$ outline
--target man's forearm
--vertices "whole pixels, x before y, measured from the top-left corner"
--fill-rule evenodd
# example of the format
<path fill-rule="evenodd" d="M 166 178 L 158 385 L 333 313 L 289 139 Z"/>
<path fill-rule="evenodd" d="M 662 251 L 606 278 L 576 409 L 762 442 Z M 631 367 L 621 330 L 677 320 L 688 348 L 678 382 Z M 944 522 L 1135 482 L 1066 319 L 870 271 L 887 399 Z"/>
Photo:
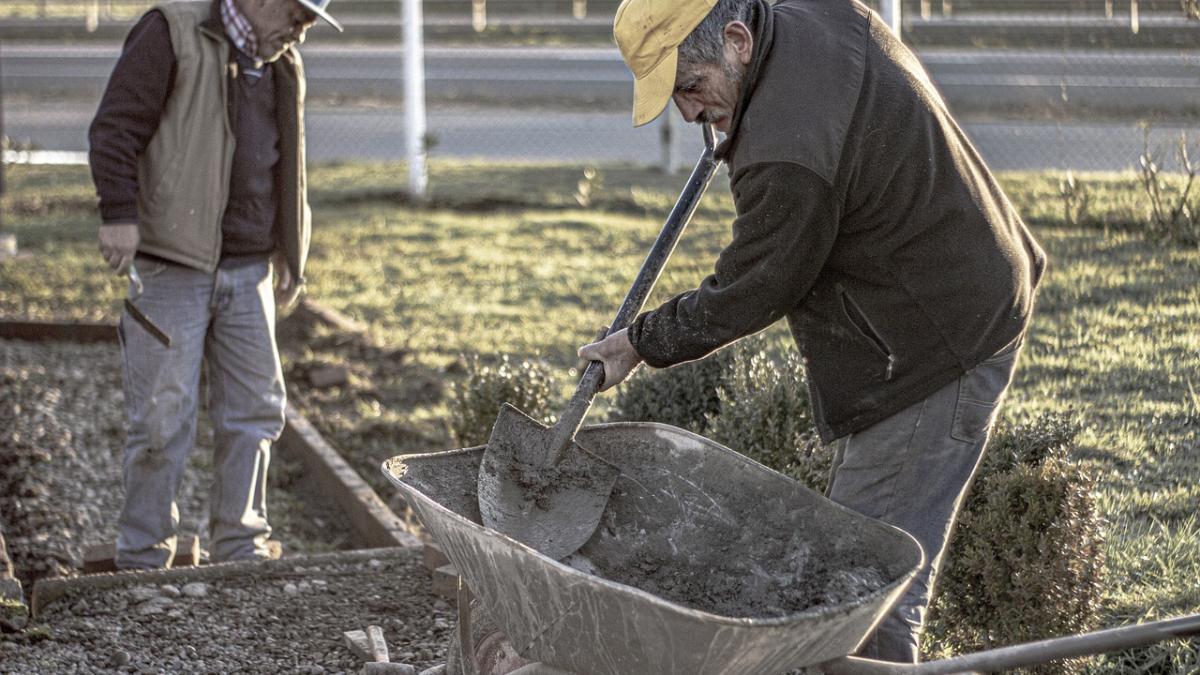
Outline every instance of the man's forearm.
<path fill-rule="evenodd" d="M 663 367 L 698 359 L 725 345 L 759 331 L 785 316 L 803 300 L 825 265 L 837 234 L 838 208 L 830 186 L 808 169 L 787 163 L 761 163 L 737 173 L 735 196 L 739 214 L 733 225 L 733 240 L 721 254 L 713 273 L 695 289 L 676 296 L 655 310 L 639 316 L 630 328 L 630 340 L 638 353 L 650 366 Z"/>

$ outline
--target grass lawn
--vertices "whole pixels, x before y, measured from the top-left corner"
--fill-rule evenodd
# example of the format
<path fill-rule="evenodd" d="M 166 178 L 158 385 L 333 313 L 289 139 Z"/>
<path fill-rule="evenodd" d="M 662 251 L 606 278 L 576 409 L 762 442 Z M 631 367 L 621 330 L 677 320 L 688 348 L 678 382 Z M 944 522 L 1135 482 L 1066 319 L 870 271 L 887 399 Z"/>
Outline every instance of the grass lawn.
<path fill-rule="evenodd" d="M 433 164 L 431 205 L 418 209 L 403 196 L 404 168 L 396 165 L 332 165 L 313 168 L 314 240 L 309 272 L 309 296 L 366 323 L 378 342 L 410 348 L 414 362 L 453 381 L 463 353 L 545 358 L 569 390 L 575 348 L 611 318 L 685 179 L 626 166 L 603 166 L 588 209 L 575 200 L 582 167 Z M 1106 622 L 1111 625 L 1200 611 L 1200 327 L 1200 251 L 1155 245 L 1121 229 L 1146 209 L 1133 175 L 1076 176 L 1089 186 L 1091 215 L 1109 228 L 1064 225 L 1057 175 L 1004 175 L 1005 185 L 1051 257 L 1051 268 L 1039 296 L 1037 317 L 1005 414 L 1018 421 L 1044 411 L 1073 411 L 1085 425 L 1077 460 L 1100 479 L 1097 497 L 1107 521 Z M 105 269 L 94 242 L 97 219 L 86 168 L 7 167 L 2 229 L 16 234 L 25 256 L 0 264 L 0 317 L 115 321 L 124 283 Z M 336 446 L 354 442 L 357 425 L 393 423 L 421 432 L 374 446 L 366 466 L 394 453 L 453 446 L 446 429 L 447 397 L 403 409 L 357 404 L 323 428 Z M 724 175 L 719 175 L 670 263 L 651 303 L 699 281 L 726 240 L 732 208 Z M 1130 672 L 1132 658 L 1143 664 L 1162 657 L 1154 672 L 1193 672 L 1200 668 L 1195 641 L 1107 659 L 1094 666 L 1101 672 Z"/>

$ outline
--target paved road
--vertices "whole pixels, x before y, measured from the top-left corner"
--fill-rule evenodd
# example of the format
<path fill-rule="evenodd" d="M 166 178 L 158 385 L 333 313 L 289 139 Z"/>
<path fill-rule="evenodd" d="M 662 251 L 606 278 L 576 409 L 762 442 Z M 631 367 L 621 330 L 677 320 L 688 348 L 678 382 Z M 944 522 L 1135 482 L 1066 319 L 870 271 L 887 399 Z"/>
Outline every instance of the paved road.
<path fill-rule="evenodd" d="M 433 156 L 578 161 L 660 161 L 659 126 L 638 130 L 629 127 L 630 78 L 613 49 L 510 48 L 480 49 L 430 48 L 427 54 L 430 132 L 436 139 Z M 953 108 L 979 110 L 1036 103 L 1098 105 L 1177 109 L 1176 118 L 1188 121 L 1155 124 L 1156 145 L 1184 130 L 1200 141 L 1200 114 L 1184 115 L 1183 107 L 1200 107 L 1200 52 L 1024 52 L 941 50 L 920 54 Z M 350 158 L 395 159 L 403 158 L 403 112 L 399 102 L 401 59 L 399 49 L 372 47 L 352 49 L 306 46 L 313 105 L 309 108 L 310 158 L 316 161 Z M 0 46 L 0 84 L 5 94 L 4 122 L 7 135 L 45 150 L 81 151 L 86 148 L 86 127 L 119 48 L 115 46 L 53 47 L 32 45 Z M 1135 122 L 1079 123 L 980 121 L 966 115 L 964 128 L 996 169 L 1057 168 L 1112 170 L 1133 167 L 1142 148 L 1142 132 Z M 673 147 L 680 162 L 689 165 L 698 147 L 698 133 L 685 128 Z M 369 95 L 378 99 L 375 104 L 347 103 L 334 106 L 324 102 L 340 98 L 356 100 Z"/>
<path fill-rule="evenodd" d="M 1113 109 L 1159 109 L 1194 114 L 1200 107 L 1200 48 L 1190 52 L 1122 50 L 1065 50 L 925 49 L 919 54 L 938 87 L 954 106 L 1064 106 Z M 629 100 L 631 79 L 614 48 L 430 48 L 426 52 L 427 95 L 431 100 L 542 101 L 573 104 L 605 102 L 611 107 Z M 0 47 L 0 71 L 3 89 L 14 94 L 98 97 L 119 53 L 119 46 L 46 46 L 29 43 Z M 313 44 L 304 48 L 312 97 L 400 97 L 403 87 L 403 63 L 400 47 L 329 48 Z"/>
<path fill-rule="evenodd" d="M 429 128 L 438 141 L 430 154 L 435 157 L 475 158 L 540 161 L 660 163 L 662 155 L 659 124 L 632 130 L 626 112 L 551 111 L 534 113 L 512 110 L 502 112 L 440 106 L 429 111 Z M 1135 167 L 1143 146 L 1142 129 L 1135 123 L 1114 122 L 1061 124 L 1024 121 L 966 122 L 963 127 L 992 167 L 998 170 L 1042 169 L 1121 170 Z M 404 158 L 403 111 L 395 108 L 356 109 L 316 106 L 308 110 L 310 160 L 362 159 L 395 160 Z M 94 110 L 89 106 L 75 105 L 44 111 L 20 107 L 5 110 L 5 124 L 14 139 L 36 138 L 41 150 L 78 151 L 86 148 L 86 127 Z M 699 154 L 700 134 L 694 127 L 678 124 L 673 147 L 677 164 L 689 166 Z M 1163 125 L 1153 128 L 1152 146 L 1166 148 L 1183 132 L 1200 144 L 1200 121 L 1190 125 Z M 58 160 L 83 161 L 81 152 Z"/>
<path fill-rule="evenodd" d="M 1195 113 L 1200 109 L 1200 49 L 1191 52 L 1120 50 L 1030 51 L 931 49 L 919 53 L 932 78 L 956 108 L 1027 105 L 1100 107 L 1119 110 L 1154 109 Z M 630 98 L 631 79 L 614 48 L 430 48 L 426 51 L 427 95 L 431 101 L 549 102 L 559 105 L 620 107 Z M 119 52 L 119 45 L 63 46 L 29 44 L 0 46 L 0 80 L 5 92 L 33 96 L 71 94 L 91 98 L 98 97 Z M 323 47 L 315 43 L 304 48 L 312 96 L 351 98 L 369 96 L 395 100 L 403 95 L 402 51 L 397 47 Z"/>

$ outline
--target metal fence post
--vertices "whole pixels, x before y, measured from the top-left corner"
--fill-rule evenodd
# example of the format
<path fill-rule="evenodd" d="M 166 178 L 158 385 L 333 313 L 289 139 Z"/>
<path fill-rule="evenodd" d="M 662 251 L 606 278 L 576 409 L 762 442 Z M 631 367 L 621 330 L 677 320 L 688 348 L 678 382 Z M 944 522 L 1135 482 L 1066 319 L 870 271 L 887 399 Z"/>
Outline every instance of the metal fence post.
<path fill-rule="evenodd" d="M 482 32 L 486 30 L 487 26 L 486 0 L 472 0 L 472 24 L 474 32 Z"/>
<path fill-rule="evenodd" d="M 406 141 L 409 170 L 409 191 L 414 199 L 421 200 L 425 199 L 427 187 L 425 84 L 423 57 L 423 33 L 422 0 L 403 0 L 404 45 L 405 61 L 405 113 Z"/>
<path fill-rule="evenodd" d="M 901 35 L 901 0 L 880 0 L 880 13 L 885 22 L 893 31 L 897 37 Z"/>
<path fill-rule="evenodd" d="M 85 7 L 85 30 L 90 33 L 94 32 L 98 29 L 99 19 L 99 0 L 91 0 Z"/>
<path fill-rule="evenodd" d="M 668 175 L 673 175 L 677 173 L 679 168 L 679 158 L 675 148 L 674 138 L 677 128 L 676 115 L 673 104 L 668 103 L 667 107 L 660 119 L 659 125 L 661 158 L 661 170 Z"/>

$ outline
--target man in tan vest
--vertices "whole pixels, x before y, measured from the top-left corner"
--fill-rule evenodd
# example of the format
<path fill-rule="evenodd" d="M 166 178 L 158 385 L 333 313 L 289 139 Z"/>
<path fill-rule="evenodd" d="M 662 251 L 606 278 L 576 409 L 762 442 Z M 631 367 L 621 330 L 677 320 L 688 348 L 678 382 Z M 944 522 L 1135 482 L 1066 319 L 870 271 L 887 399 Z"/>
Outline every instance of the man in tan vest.
<path fill-rule="evenodd" d="M 326 10 L 329 0 L 217 0 L 164 3 L 147 12 L 129 33 L 89 132 L 91 168 L 100 203 L 99 250 L 113 270 L 130 275 L 129 310 L 120 319 L 127 419 L 124 465 L 126 500 L 119 519 L 116 564 L 122 568 L 168 567 L 174 557 L 179 514 L 174 498 L 196 435 L 198 403 L 204 394 L 213 428 L 214 448 L 209 550 L 214 561 L 266 558 L 269 534 L 265 496 L 270 449 L 284 426 L 285 393 L 274 327 L 276 306 L 289 306 L 302 290 L 310 232 L 305 175 L 303 105 L 306 78 L 296 46 L 319 16 L 341 30 Z M 208 390 L 200 391 L 201 367 L 206 368 Z"/>

